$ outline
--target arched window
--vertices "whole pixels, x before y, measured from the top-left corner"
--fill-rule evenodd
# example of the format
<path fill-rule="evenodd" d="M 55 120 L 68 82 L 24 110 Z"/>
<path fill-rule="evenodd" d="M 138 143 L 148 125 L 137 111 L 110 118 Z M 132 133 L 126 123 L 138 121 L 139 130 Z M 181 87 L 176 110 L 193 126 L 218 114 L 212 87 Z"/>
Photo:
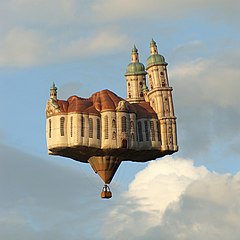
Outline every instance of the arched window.
<path fill-rule="evenodd" d="M 52 123 L 50 118 L 49 120 L 49 138 L 51 138 L 52 125 L 50 124 Z"/>
<path fill-rule="evenodd" d="M 66 118 L 62 117 L 60 119 L 60 135 L 63 136 L 64 136 L 64 125 L 65 119 Z"/>
<path fill-rule="evenodd" d="M 105 139 L 108 139 L 108 116 L 105 116 L 104 119 L 104 129 Z"/>
<path fill-rule="evenodd" d="M 142 123 L 140 122 L 139 121 L 137 125 L 138 127 L 138 138 L 139 142 L 142 142 L 143 140 L 142 127 Z"/>
<path fill-rule="evenodd" d="M 117 132 L 113 131 L 112 136 L 112 140 L 116 140 L 116 133 Z"/>
<path fill-rule="evenodd" d="M 97 119 L 97 139 L 100 139 L 100 119 Z"/>
<path fill-rule="evenodd" d="M 146 141 L 149 141 L 149 134 L 148 121 L 144 121 L 145 131 Z"/>
<path fill-rule="evenodd" d="M 84 132 L 85 124 L 85 120 L 83 116 L 81 118 L 81 136 L 84 137 Z"/>
<path fill-rule="evenodd" d="M 112 128 L 116 128 L 116 120 L 114 118 L 112 121 Z"/>
<path fill-rule="evenodd" d="M 160 126 L 159 121 L 155 122 L 157 123 L 157 133 L 158 141 L 162 140 L 161 139 L 160 136 Z"/>
<path fill-rule="evenodd" d="M 152 121 L 150 121 L 150 125 L 151 135 L 151 140 L 154 141 L 155 141 L 155 135 L 154 122 Z"/>
<path fill-rule="evenodd" d="M 71 115 L 70 120 L 70 135 L 72 138 L 73 134 L 73 118 Z"/>
<path fill-rule="evenodd" d="M 89 138 L 93 138 L 93 119 L 91 118 L 89 118 Z"/>
<path fill-rule="evenodd" d="M 122 119 L 122 132 L 126 132 L 127 130 L 127 126 L 126 117 L 124 116 L 123 115 L 121 121 Z"/>
<path fill-rule="evenodd" d="M 134 128 L 134 123 L 131 119 L 130 123 L 130 127 L 132 131 Z"/>

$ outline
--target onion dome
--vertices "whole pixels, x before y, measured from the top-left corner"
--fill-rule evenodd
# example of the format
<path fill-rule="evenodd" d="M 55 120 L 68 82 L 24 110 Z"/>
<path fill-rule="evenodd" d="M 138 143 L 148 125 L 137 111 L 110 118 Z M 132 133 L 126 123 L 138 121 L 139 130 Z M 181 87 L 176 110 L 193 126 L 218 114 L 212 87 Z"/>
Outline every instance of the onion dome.
<path fill-rule="evenodd" d="M 158 65 L 167 65 L 167 62 L 165 62 L 165 58 L 162 55 L 158 54 L 156 42 L 152 39 L 152 41 L 150 43 L 150 54 L 151 54 L 147 60 L 146 65 L 146 69 L 147 69 L 153 66 Z"/>
<path fill-rule="evenodd" d="M 132 50 L 132 62 L 127 66 L 125 76 L 136 75 L 145 75 L 147 74 L 145 70 L 145 66 L 141 63 L 139 61 L 138 55 L 138 51 L 135 45 L 134 46 Z"/>

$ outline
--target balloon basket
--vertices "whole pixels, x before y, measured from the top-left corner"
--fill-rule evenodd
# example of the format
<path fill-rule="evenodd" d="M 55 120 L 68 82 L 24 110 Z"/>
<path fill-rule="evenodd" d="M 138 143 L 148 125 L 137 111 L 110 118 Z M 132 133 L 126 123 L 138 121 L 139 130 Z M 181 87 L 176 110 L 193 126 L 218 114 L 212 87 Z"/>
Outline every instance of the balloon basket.
<path fill-rule="evenodd" d="M 105 185 L 104 186 L 101 193 L 101 198 L 104 199 L 108 199 L 112 197 L 112 194 L 110 190 L 109 186 Z"/>

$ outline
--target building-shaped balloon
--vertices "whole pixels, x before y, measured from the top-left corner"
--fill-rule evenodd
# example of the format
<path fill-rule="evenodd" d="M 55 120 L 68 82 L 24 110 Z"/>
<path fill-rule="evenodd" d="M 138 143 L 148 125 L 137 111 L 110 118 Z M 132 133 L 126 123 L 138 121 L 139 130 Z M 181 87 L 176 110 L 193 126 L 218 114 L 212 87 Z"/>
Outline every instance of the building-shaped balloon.
<path fill-rule="evenodd" d="M 66 101 L 57 99 L 57 89 L 54 83 L 50 90 L 50 98 L 47 103 L 46 110 L 46 135 L 49 154 L 68 157 L 81 162 L 90 163 L 93 169 L 102 179 L 106 184 L 110 183 L 121 161 L 146 162 L 178 151 L 176 128 L 176 118 L 174 114 L 172 95 L 172 89 L 169 85 L 167 70 L 167 64 L 163 56 L 158 53 L 157 46 L 153 39 L 150 44 L 150 55 L 146 63 L 146 71 L 144 65 L 139 62 L 138 51 L 135 46 L 132 50 L 131 59 L 131 63 L 127 67 L 125 75 L 126 79 L 127 95 L 126 99 L 121 98 L 114 93 L 108 90 L 104 90 L 94 93 L 90 98 L 83 98 L 75 96 L 71 96 Z M 148 79 L 148 84 L 146 81 L 146 76 Z"/>

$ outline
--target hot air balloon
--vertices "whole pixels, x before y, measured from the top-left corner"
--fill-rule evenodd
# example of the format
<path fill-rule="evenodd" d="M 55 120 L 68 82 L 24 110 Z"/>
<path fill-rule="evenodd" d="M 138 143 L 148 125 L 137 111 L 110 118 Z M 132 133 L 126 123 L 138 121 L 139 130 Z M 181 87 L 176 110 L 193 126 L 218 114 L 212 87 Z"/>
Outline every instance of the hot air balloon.
<path fill-rule="evenodd" d="M 150 44 L 150 55 L 146 63 L 146 71 L 144 65 L 139 62 L 138 50 L 135 46 L 132 50 L 132 60 L 126 69 L 127 98 L 123 99 L 111 91 L 106 89 L 95 93 L 88 98 L 83 98 L 75 96 L 71 96 L 66 100 L 59 100 L 57 97 L 57 89 L 54 83 L 50 89 L 50 97 L 46 106 L 46 136 L 49 155 L 57 155 L 70 158 L 80 162 L 89 163 L 94 171 L 104 181 L 104 186 L 101 193 L 101 197 L 107 199 L 112 197 L 109 185 L 122 161 L 144 162 L 152 160 L 178 151 L 176 127 L 176 118 L 174 114 L 172 95 L 172 89 L 169 85 L 167 70 L 167 64 L 164 57 L 158 53 L 156 43 L 153 39 Z M 148 78 L 148 86 L 146 80 L 146 75 Z"/>

